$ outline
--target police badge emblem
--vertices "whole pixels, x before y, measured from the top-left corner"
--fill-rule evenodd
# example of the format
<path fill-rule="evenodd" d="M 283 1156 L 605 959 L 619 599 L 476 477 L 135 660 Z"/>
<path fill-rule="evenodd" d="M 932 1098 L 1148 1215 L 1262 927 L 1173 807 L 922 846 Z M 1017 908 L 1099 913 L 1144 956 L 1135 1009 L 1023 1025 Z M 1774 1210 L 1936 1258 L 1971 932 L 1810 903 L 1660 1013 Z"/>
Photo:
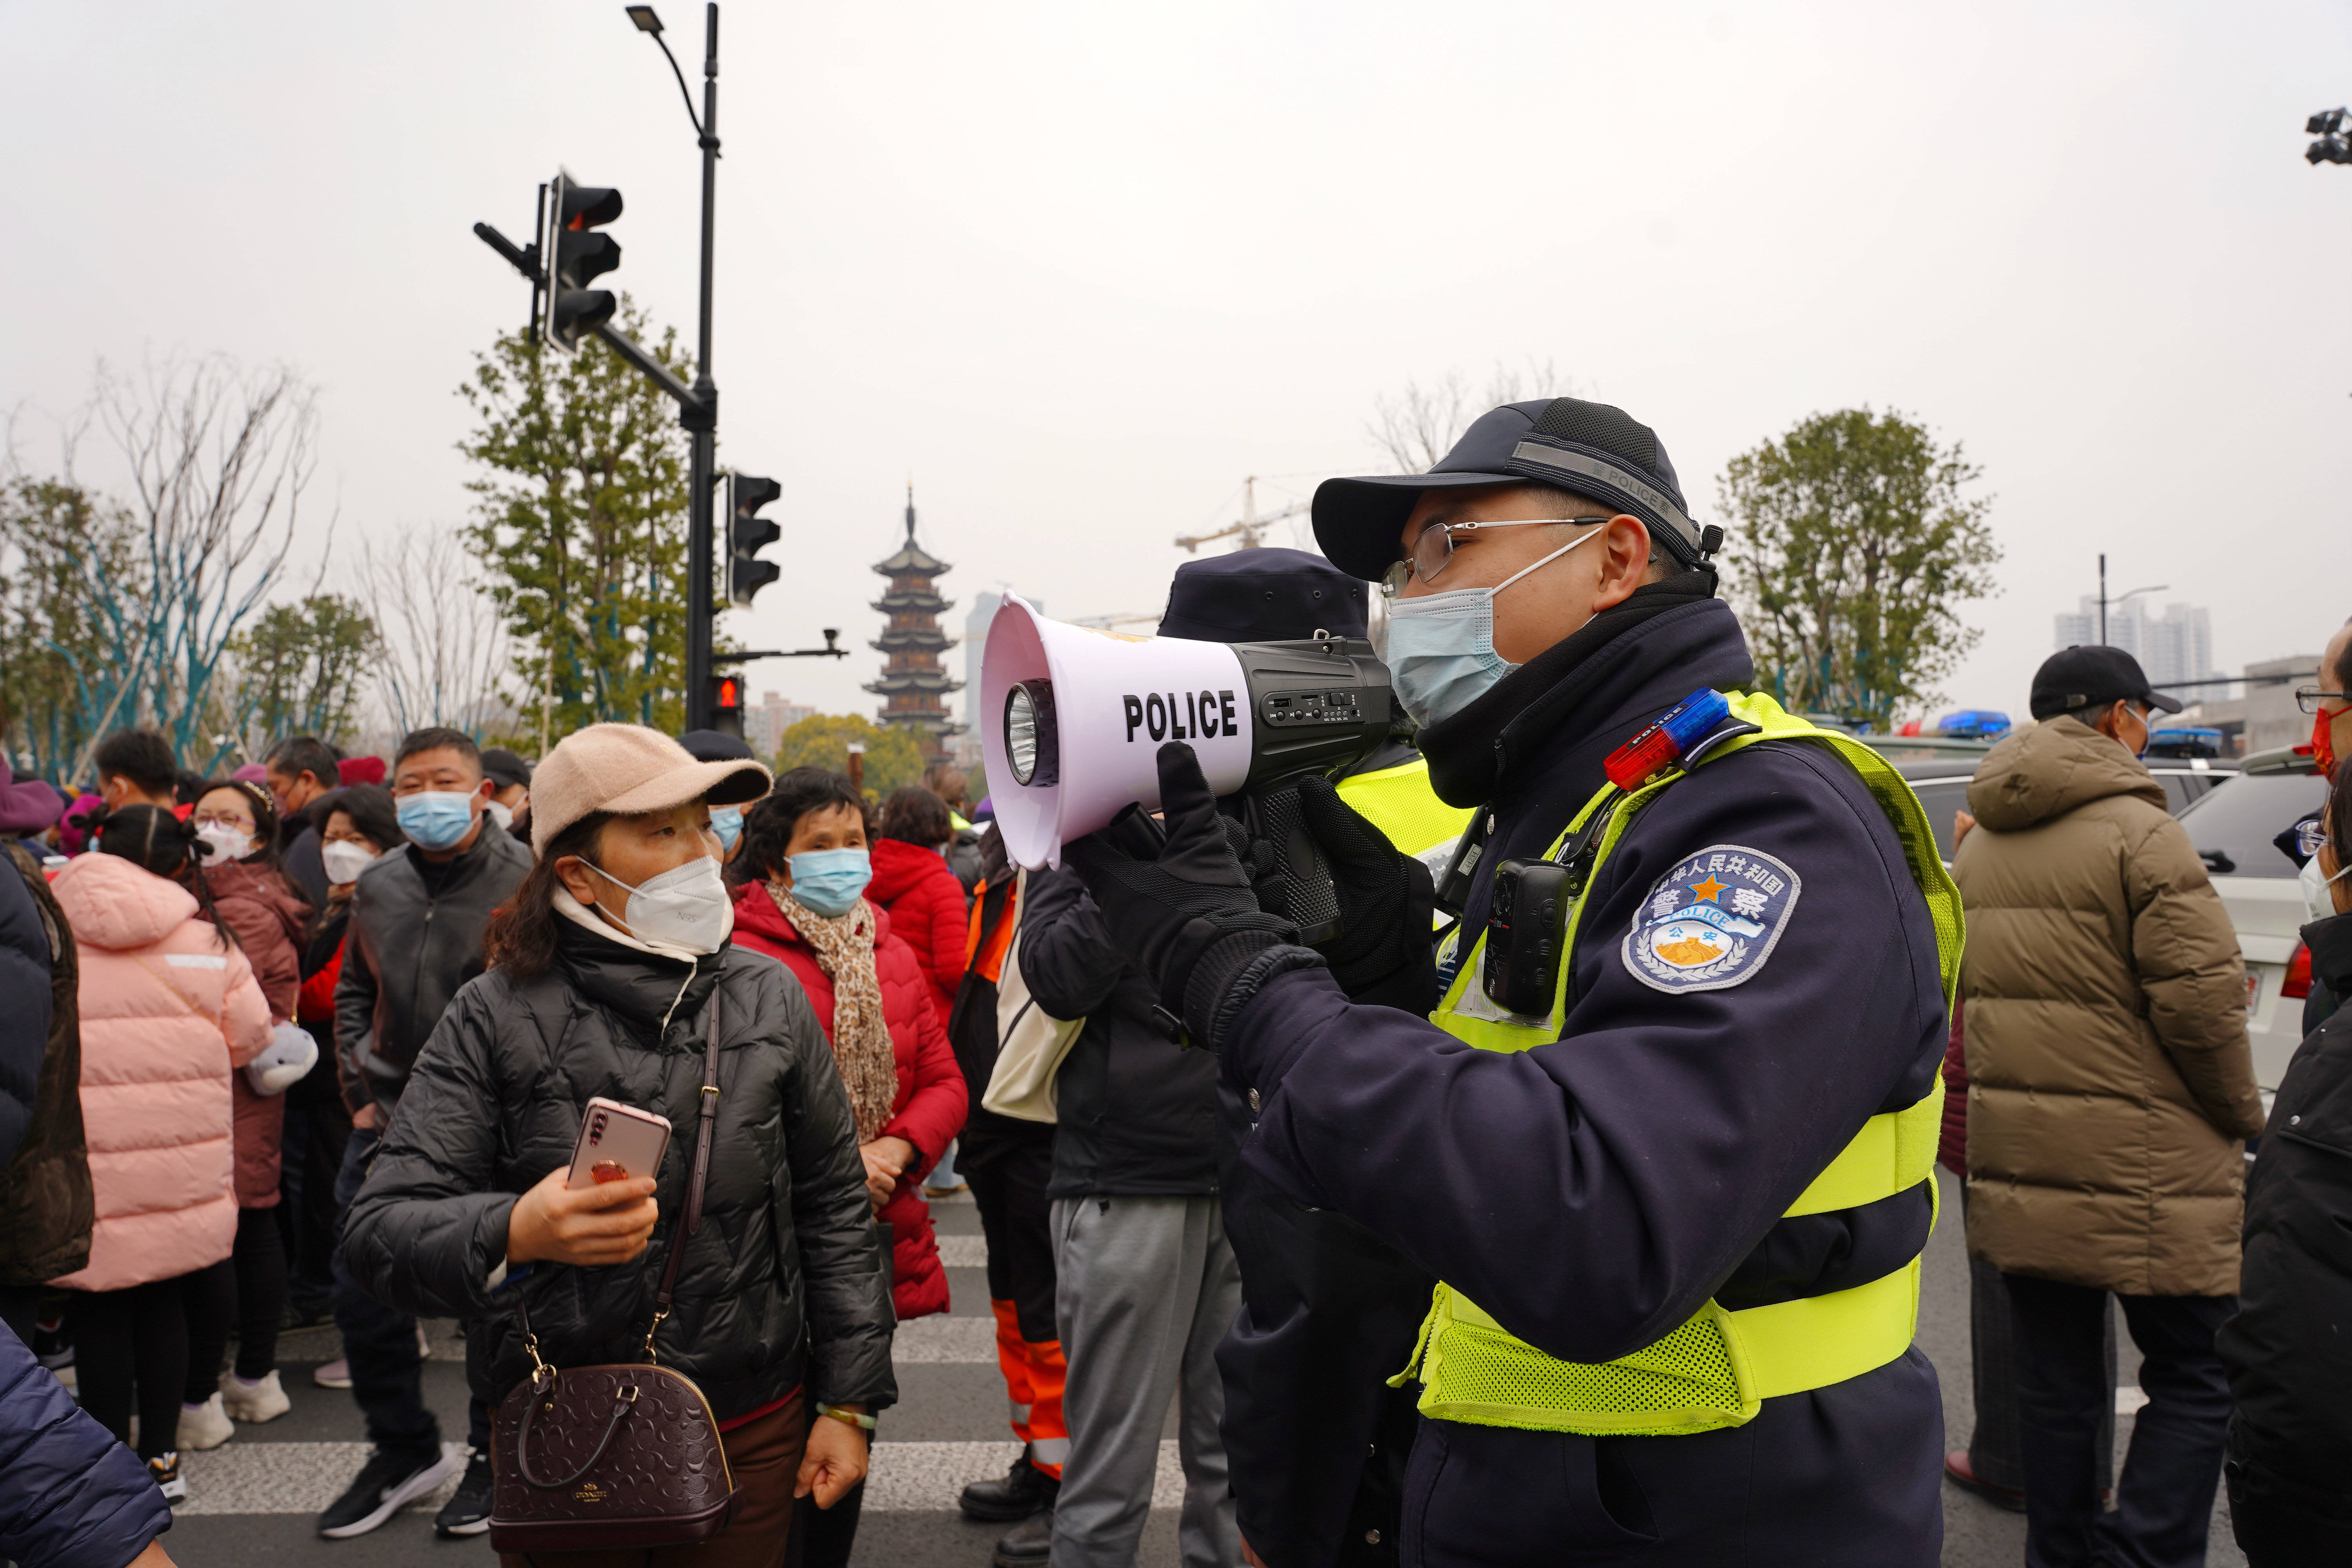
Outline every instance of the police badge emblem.
<path fill-rule="evenodd" d="M 1790 920 L 1801 889 L 1801 878 L 1778 858 L 1739 846 L 1715 846 L 1686 858 L 1653 887 L 1622 945 L 1622 958 L 1628 972 L 1649 987 L 1671 993 L 1720 990 L 1741 984 L 1762 967 Z"/>

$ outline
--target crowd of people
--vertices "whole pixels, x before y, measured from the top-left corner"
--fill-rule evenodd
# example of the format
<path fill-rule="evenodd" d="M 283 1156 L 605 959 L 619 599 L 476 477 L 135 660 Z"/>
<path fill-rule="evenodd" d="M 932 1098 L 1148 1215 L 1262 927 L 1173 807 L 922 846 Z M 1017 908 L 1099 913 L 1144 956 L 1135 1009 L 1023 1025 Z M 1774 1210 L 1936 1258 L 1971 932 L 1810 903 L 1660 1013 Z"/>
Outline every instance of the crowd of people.
<path fill-rule="evenodd" d="M 106 736 L 83 797 L 0 776 L 0 1555 L 26 1563 L 159 1563 L 184 1455 L 287 1414 L 278 1336 L 332 1321 L 342 1352 L 313 1375 L 358 1405 L 370 1451 L 317 1530 L 349 1540 L 446 1487 L 441 1534 L 516 1530 L 531 1443 L 591 1465 L 621 1429 L 635 1384 L 595 1434 L 545 1433 L 564 1371 L 653 1363 L 692 1381 L 699 1409 L 660 1411 L 731 1483 L 727 1506 L 634 1546 L 542 1535 L 507 1563 L 845 1565 L 856 1542 L 872 1436 L 891 1419 L 895 1328 L 950 1305 L 929 1202 L 970 1189 L 1019 1457 L 963 1489 L 964 1513 L 1004 1525 L 997 1568 L 1130 1568 L 1173 1411 L 1186 1568 L 1318 1568 L 1457 1559 L 1710 1560 L 1927 1561 L 1940 1534 L 1935 1374 L 1909 1341 L 1939 1158 L 1959 1178 L 1971 1272 L 1976 1431 L 1942 1474 L 2027 1516 L 2029 1563 L 2200 1563 L 2218 1486 L 2255 1568 L 2337 1559 L 2352 1543 L 2342 1330 L 2352 1286 L 2352 626 L 2335 633 L 2306 701 L 2326 804 L 2279 836 L 2310 900 L 2308 1035 L 2266 1113 L 2247 1047 L 2245 967 L 2207 869 L 2138 757 L 2166 698 L 2119 649 L 2070 648 L 2038 673 L 2027 724 L 1983 757 L 1948 869 L 1901 780 L 1866 748 L 1750 694 L 1754 669 L 1653 434 L 1615 410 L 1561 398 L 1495 410 L 1432 475 L 1368 479 L 1316 509 L 1324 557 L 1265 549 L 1186 565 L 1171 585 L 1163 634 L 1236 643 L 1366 634 L 1371 574 L 1391 598 L 1386 653 L 1423 749 L 1397 738 L 1297 796 L 1340 901 L 1339 936 L 1301 946 L 1276 857 L 1219 807 L 1183 747 L 1160 753 L 1163 816 L 1130 816 L 1024 873 L 951 767 L 878 800 L 824 769 L 773 773 L 731 735 L 592 724 L 530 762 L 446 727 L 415 731 L 381 760 L 295 735 L 227 777 L 195 777 L 152 728 Z M 1576 880 L 1548 1018 L 1492 999 L 1507 881 L 1548 865 Z M 577 1172 L 596 1104 L 667 1121 L 656 1167 Z M 425 1400 L 425 1319 L 461 1325 L 470 1399 L 461 1446 Z M 2113 1300 L 2141 1353 L 2142 1407 L 2116 1472 Z M 1675 763 L 1626 772 L 1632 742 L 1707 700 Z M 1523 480 L 1530 430 L 1588 465 L 1575 494 Z M 1476 599 L 1475 658 L 1443 600 Z"/>

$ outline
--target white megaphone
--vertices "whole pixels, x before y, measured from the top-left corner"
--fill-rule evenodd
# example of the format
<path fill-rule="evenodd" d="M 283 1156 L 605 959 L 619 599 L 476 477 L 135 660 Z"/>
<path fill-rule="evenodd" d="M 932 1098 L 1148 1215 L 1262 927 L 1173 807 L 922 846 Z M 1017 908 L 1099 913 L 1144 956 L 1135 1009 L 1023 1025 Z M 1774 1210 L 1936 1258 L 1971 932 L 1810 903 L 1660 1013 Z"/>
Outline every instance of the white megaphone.
<path fill-rule="evenodd" d="M 1236 644 L 1113 634 L 1046 619 L 1019 596 L 1007 594 L 990 625 L 982 658 L 980 712 L 987 780 L 999 829 L 1011 859 L 1027 868 L 1059 864 L 1063 844 L 1104 826 L 1133 803 L 1152 810 L 1160 805 L 1156 753 L 1170 740 L 1190 743 L 1212 788 L 1220 797 L 1243 793 L 1252 836 L 1273 842 L 1295 906 L 1287 911 L 1309 942 L 1328 940 L 1337 928 L 1337 895 L 1297 813 L 1296 783 L 1368 755 L 1391 734 L 1395 715 L 1387 670 L 1360 638 Z"/>

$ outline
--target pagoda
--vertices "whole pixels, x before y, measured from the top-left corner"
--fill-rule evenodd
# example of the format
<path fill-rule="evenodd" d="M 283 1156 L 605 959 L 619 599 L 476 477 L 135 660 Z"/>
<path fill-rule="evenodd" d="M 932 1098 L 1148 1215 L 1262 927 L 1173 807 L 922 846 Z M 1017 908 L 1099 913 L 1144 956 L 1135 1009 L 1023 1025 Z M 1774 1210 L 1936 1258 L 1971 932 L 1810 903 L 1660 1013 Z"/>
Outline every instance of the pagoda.
<path fill-rule="evenodd" d="M 905 516 L 905 537 L 899 550 L 872 568 L 890 581 L 887 593 L 871 606 L 887 616 L 885 631 L 871 646 L 887 656 L 882 676 L 863 688 L 886 699 L 877 717 L 886 724 L 901 726 L 915 731 L 928 762 L 948 761 L 947 739 L 961 728 L 949 717 L 945 699 L 961 687 L 943 668 L 940 658 L 954 641 L 940 628 L 938 618 L 952 604 L 935 590 L 933 579 L 952 568 L 930 554 L 916 542 L 916 511 L 909 481 Z"/>

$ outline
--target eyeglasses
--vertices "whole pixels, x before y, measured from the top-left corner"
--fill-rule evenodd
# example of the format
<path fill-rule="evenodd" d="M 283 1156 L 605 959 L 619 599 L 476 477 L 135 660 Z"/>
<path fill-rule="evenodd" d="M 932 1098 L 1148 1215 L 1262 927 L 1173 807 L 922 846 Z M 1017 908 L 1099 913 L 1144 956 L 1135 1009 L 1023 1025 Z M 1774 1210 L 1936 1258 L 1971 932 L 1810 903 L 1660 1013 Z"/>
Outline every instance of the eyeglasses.
<path fill-rule="evenodd" d="M 1380 585 L 1384 597 L 1396 597 L 1411 579 L 1432 582 L 1449 565 L 1454 551 L 1453 536 L 1455 532 L 1470 533 L 1485 530 L 1528 526 L 1606 523 L 1615 513 L 1603 516 L 1558 519 L 1480 521 L 1430 524 L 1415 538 L 1407 557 L 1395 561 L 1383 575 Z"/>
<path fill-rule="evenodd" d="M 2298 688 L 2294 694 L 2299 708 L 2304 713 L 2315 715 L 2321 711 L 2320 705 L 2324 700 L 2343 703 L 2352 700 L 2352 695 L 2340 691 L 2331 691 L 2312 686 Z"/>

